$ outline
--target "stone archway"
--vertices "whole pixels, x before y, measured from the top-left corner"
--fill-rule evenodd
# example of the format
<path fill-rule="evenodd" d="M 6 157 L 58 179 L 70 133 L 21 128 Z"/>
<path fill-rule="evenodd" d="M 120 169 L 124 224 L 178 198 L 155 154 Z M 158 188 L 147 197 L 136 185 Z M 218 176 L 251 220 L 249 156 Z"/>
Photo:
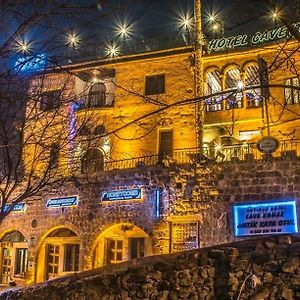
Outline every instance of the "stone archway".
<path fill-rule="evenodd" d="M 103 231 L 98 237 L 94 243 L 92 247 L 93 255 L 93 267 L 95 268 L 103 266 L 117 263 L 134 259 L 141 257 L 152 255 L 152 243 L 151 239 L 147 233 L 137 226 L 133 224 L 129 223 L 120 223 L 111 226 Z"/>
<path fill-rule="evenodd" d="M 72 230 L 67 227 L 61 227 L 52 228 L 41 240 L 38 248 L 37 259 L 37 263 L 36 282 L 40 282 L 60 276 L 69 274 L 83 270 L 81 266 L 82 265 L 80 253 L 82 249 L 80 240 L 77 234 Z"/>
<path fill-rule="evenodd" d="M 1 234 L 0 243 L 0 284 L 11 284 L 24 285 L 25 281 L 25 276 L 27 271 L 28 265 L 28 244 L 26 239 L 24 235 L 20 231 L 16 230 L 10 230 Z"/>

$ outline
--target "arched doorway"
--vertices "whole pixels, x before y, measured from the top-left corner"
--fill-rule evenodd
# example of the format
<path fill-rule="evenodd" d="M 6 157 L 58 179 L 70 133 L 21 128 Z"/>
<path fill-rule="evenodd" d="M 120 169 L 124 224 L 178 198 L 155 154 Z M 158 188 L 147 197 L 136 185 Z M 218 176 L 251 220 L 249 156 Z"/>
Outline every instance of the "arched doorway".
<path fill-rule="evenodd" d="M 81 159 L 81 174 L 94 174 L 103 171 L 104 167 L 104 157 L 103 153 L 99 149 L 93 148 L 87 150 L 84 154 Z"/>
<path fill-rule="evenodd" d="M 152 255 L 152 245 L 151 240 L 148 234 L 138 227 L 130 223 L 122 223 L 114 225 L 102 232 L 96 241 L 94 245 L 93 258 L 93 267 L 96 268 L 101 266 L 106 265 L 114 264 L 142 257 Z"/>
<path fill-rule="evenodd" d="M 67 228 L 59 228 L 50 232 L 43 240 L 38 254 L 37 277 L 37 282 L 39 282 L 50 279 L 60 276 L 80 271 L 80 241 L 78 237 L 75 232 Z"/>
<path fill-rule="evenodd" d="M 0 239 L 1 242 L 0 247 L 1 250 L 0 255 L 0 267 L 1 271 L 0 276 L 0 283 L 4 284 L 8 284 L 12 282 L 20 282 L 24 281 L 27 270 L 28 264 L 28 245 L 26 240 L 24 236 L 21 232 L 15 230 L 7 233 Z"/>

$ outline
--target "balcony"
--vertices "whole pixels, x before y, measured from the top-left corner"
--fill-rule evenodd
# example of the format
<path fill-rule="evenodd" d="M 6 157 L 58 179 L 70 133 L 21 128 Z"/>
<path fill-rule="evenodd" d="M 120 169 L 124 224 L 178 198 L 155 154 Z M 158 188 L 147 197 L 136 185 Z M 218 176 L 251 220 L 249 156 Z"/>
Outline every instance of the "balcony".
<path fill-rule="evenodd" d="M 82 110 L 89 109 L 106 108 L 110 108 L 114 107 L 114 96 L 110 94 L 109 94 L 104 97 L 102 97 L 98 99 L 91 101 L 92 100 L 88 98 L 90 97 L 85 97 L 78 100 L 77 101 L 76 111 Z"/>
<path fill-rule="evenodd" d="M 146 156 L 114 161 L 106 161 L 103 165 L 101 172 L 116 170 L 136 168 L 137 167 L 161 165 L 166 166 L 199 163 L 232 163 L 240 161 L 251 161 L 268 159 L 272 157 L 275 159 L 280 159 L 295 158 L 300 155 L 300 140 L 292 140 L 288 141 L 280 141 L 280 144 L 277 150 L 271 155 L 266 155 L 258 150 L 256 143 L 246 143 L 228 146 L 218 147 L 204 147 L 201 153 L 198 148 L 180 149 L 174 150 L 172 157 L 167 156 L 155 155 Z"/>

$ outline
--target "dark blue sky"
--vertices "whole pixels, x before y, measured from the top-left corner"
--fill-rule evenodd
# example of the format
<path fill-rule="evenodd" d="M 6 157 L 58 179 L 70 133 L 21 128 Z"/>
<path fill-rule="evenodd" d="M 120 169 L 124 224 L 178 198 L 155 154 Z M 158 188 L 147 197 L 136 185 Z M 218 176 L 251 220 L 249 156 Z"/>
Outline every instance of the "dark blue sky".
<path fill-rule="evenodd" d="M 182 39 L 182 28 L 179 21 L 181 16 L 192 16 L 194 0 L 89 0 L 60 0 L 61 2 L 65 1 L 72 5 L 72 9 L 63 9 L 47 17 L 37 24 L 30 27 L 17 38 L 30 43 L 32 53 L 51 53 L 55 55 L 64 55 L 67 49 L 70 53 L 74 50 L 66 48 L 66 36 L 71 32 L 77 34 L 81 42 L 80 49 L 77 55 L 84 56 L 83 50 L 91 49 L 96 54 L 113 42 L 123 47 L 123 51 L 140 46 L 147 48 L 155 47 L 155 43 L 166 43 Z M 278 25 L 270 17 L 271 13 L 270 8 L 260 0 L 202 0 L 203 29 L 209 40 L 217 35 L 213 32 L 207 18 L 209 14 L 216 14 L 223 25 L 227 36 L 264 30 Z M 0 4 L 0 45 L 12 34 L 19 24 L 36 11 L 40 13 L 45 11 L 52 5 L 53 1 L 23 0 L 21 5 L 12 5 L 9 9 L 5 8 L 1 10 L 1 0 Z M 273 0 L 278 4 L 278 8 L 284 8 L 289 16 L 294 21 L 298 16 L 295 8 L 296 0 Z M 127 39 L 121 39 L 116 27 L 124 25 L 130 27 L 130 33 Z M 13 0 L 6 3 L 14 3 Z"/>

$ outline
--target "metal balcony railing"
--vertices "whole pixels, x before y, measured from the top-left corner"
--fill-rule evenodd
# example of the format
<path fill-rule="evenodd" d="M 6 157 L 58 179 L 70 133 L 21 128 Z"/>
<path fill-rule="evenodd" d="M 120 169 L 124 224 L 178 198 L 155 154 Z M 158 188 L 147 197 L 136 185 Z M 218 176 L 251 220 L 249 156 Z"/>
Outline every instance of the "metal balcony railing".
<path fill-rule="evenodd" d="M 201 152 L 198 148 L 180 149 L 175 149 L 172 156 L 162 155 L 152 155 L 128 159 L 113 161 L 106 161 L 102 166 L 101 171 L 108 171 L 124 169 L 128 169 L 145 166 L 152 166 L 160 164 L 165 165 L 176 165 L 189 164 L 197 162 L 208 162 L 217 163 L 238 161 L 257 160 L 262 160 L 266 155 L 258 150 L 256 143 L 244 143 L 234 145 L 226 146 L 204 147 Z M 281 141 L 277 150 L 271 155 L 275 157 L 283 159 L 290 155 L 295 156 L 300 156 L 300 140 L 290 140 L 288 141 Z"/>

